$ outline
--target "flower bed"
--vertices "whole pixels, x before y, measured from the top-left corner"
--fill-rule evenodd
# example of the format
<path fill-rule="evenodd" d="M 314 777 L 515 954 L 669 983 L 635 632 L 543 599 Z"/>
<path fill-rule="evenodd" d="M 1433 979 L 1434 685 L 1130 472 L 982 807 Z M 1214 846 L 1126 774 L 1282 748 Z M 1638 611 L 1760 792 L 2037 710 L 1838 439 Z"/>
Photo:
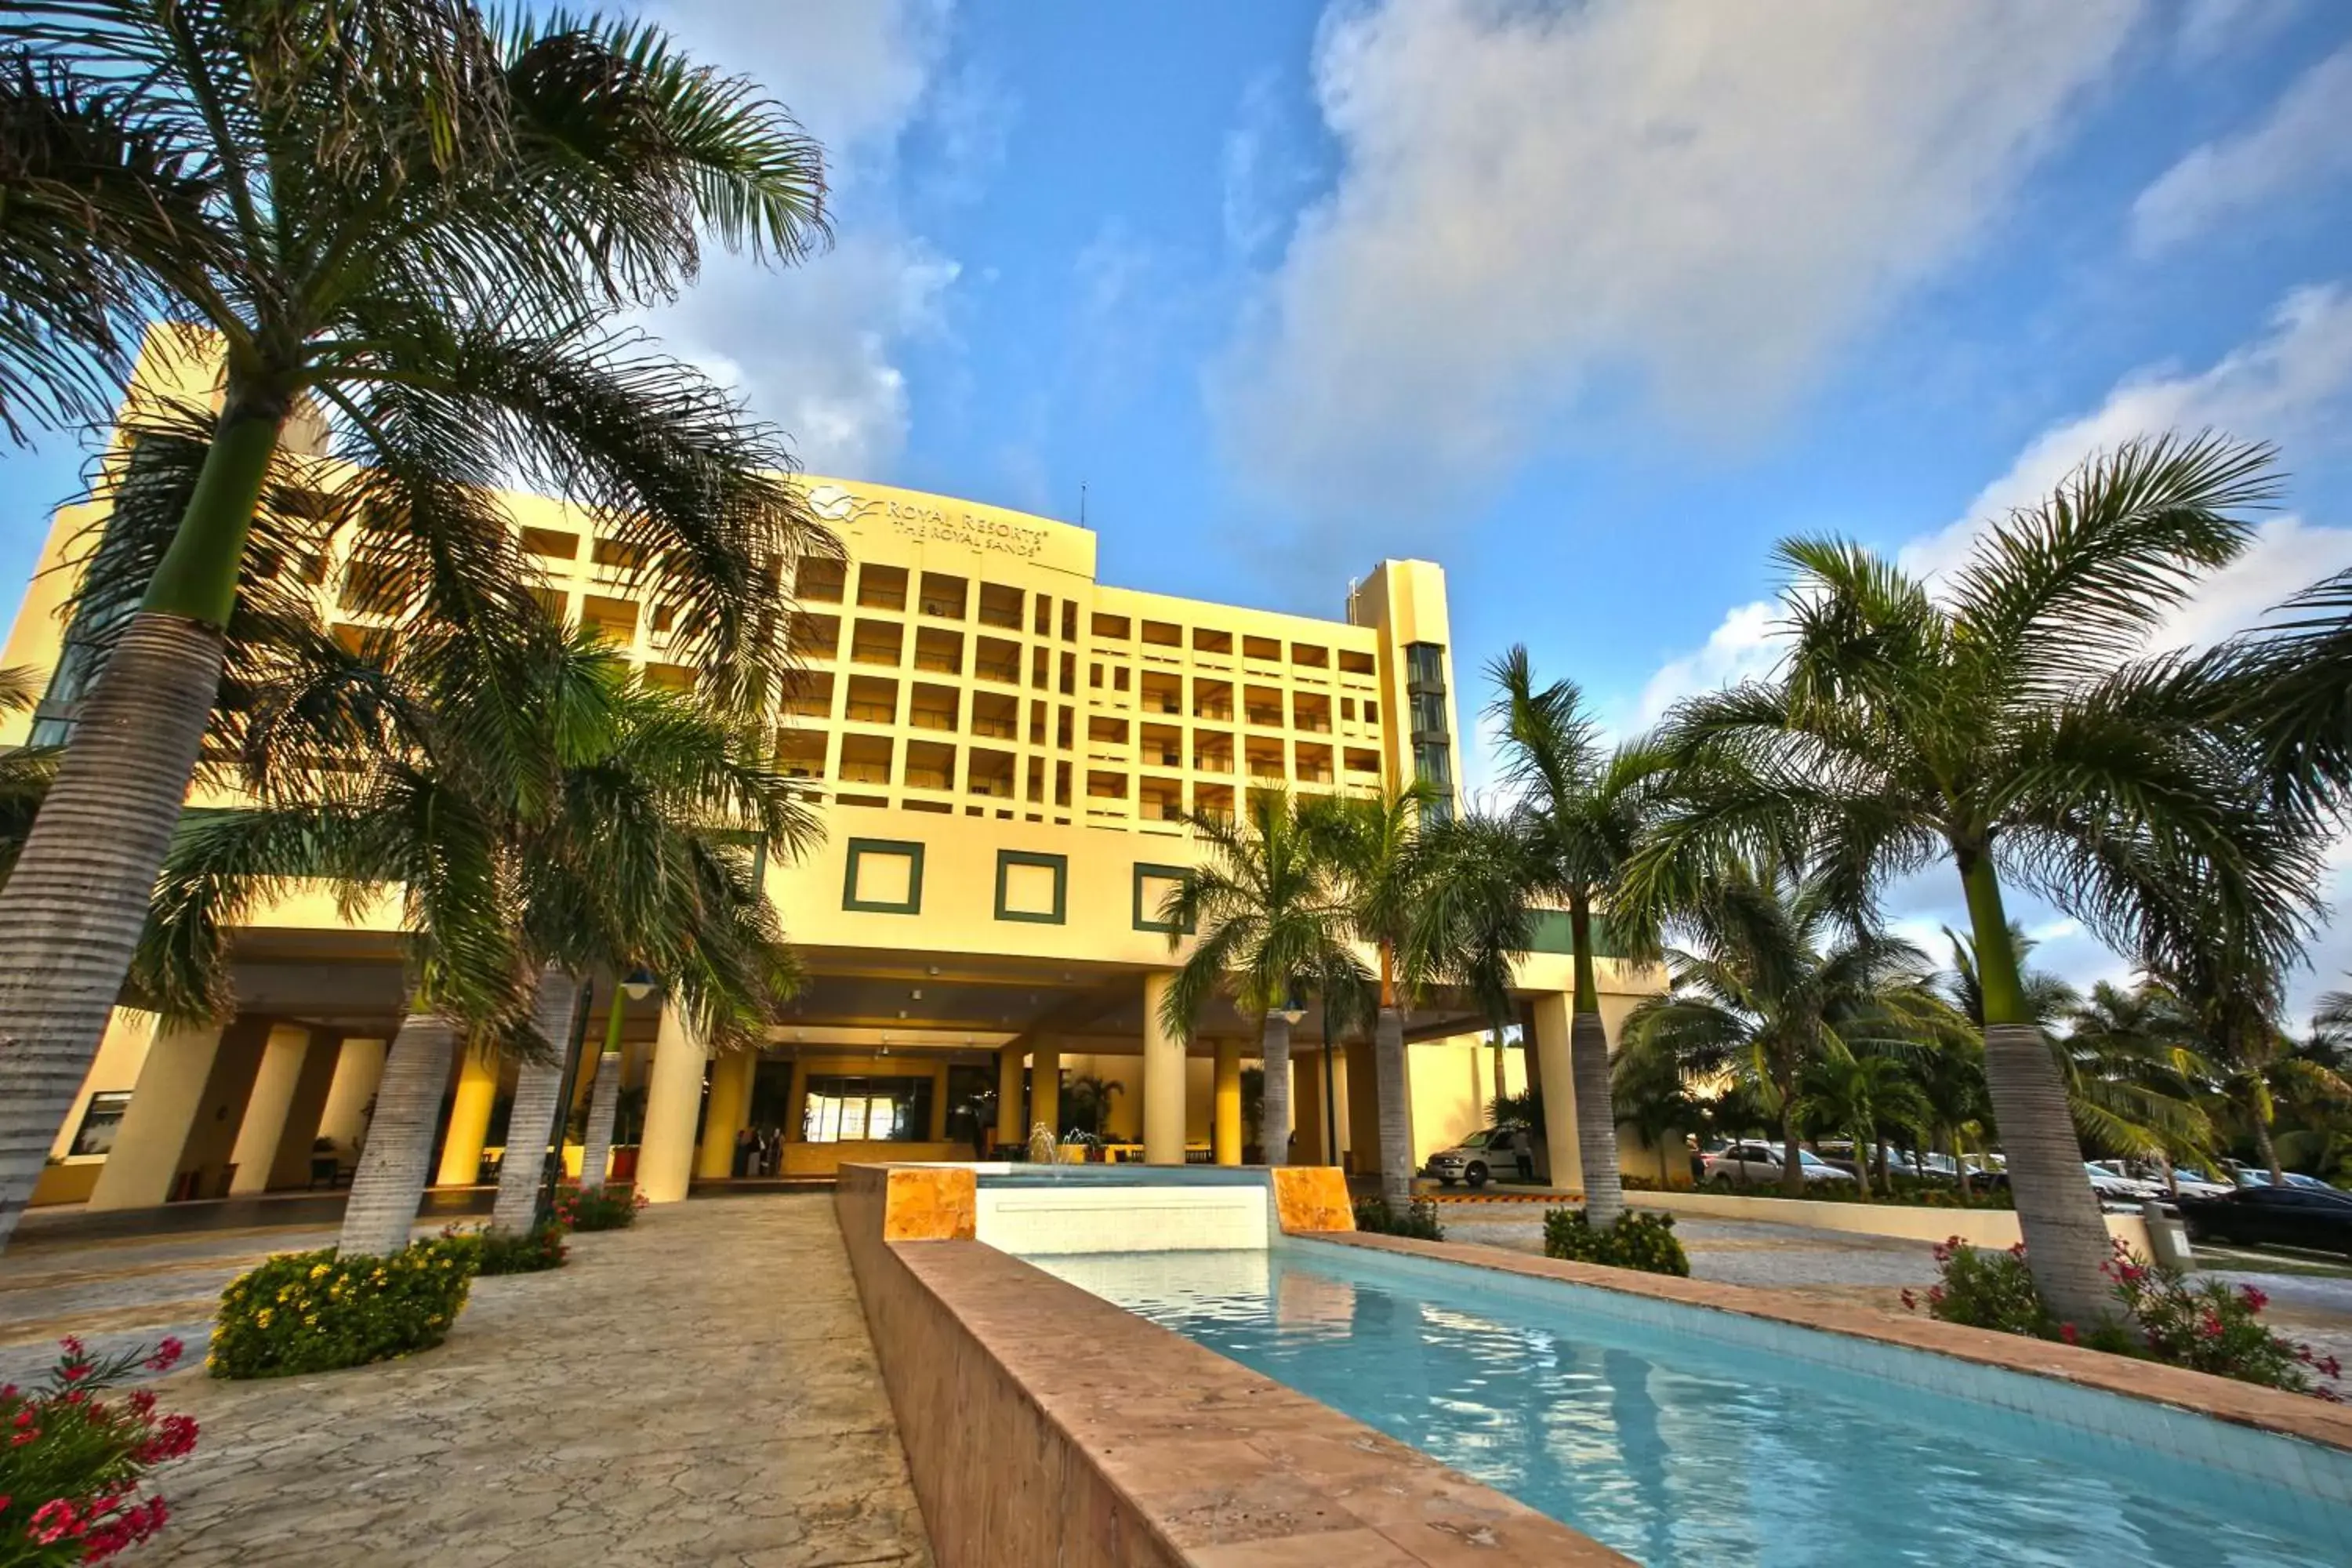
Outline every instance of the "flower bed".
<path fill-rule="evenodd" d="M 157 1533 L 170 1517 L 162 1495 L 137 1496 L 149 1469 L 191 1451 L 198 1436 L 196 1424 L 185 1415 L 157 1415 L 154 1394 L 141 1388 L 112 1400 L 102 1396 L 138 1369 L 164 1372 L 179 1361 L 184 1348 L 177 1339 L 164 1339 L 154 1351 L 134 1350 L 103 1360 L 91 1356 L 79 1340 L 69 1337 L 61 1342 L 62 1355 L 47 1381 L 35 1390 L 0 1385 L 0 1568 L 42 1568 L 102 1561 Z"/>
<path fill-rule="evenodd" d="M 1594 1227 L 1582 1209 L 1557 1208 L 1547 1211 L 1544 1219 L 1544 1249 L 1547 1256 L 1569 1261 L 1593 1263 L 1682 1277 L 1691 1274 L 1687 1255 L 1673 1231 L 1674 1216 L 1625 1210 L 1609 1228 Z"/>
<path fill-rule="evenodd" d="M 472 1272 L 478 1276 L 510 1275 L 548 1270 L 562 1267 L 569 1256 L 561 1222 L 552 1219 L 520 1235 L 485 1228 L 446 1227 L 440 1235 L 443 1240 L 469 1248 L 473 1256 Z"/>
<path fill-rule="evenodd" d="M 2333 1381 L 2342 1375 L 2339 1363 L 2275 1332 L 2260 1321 L 2268 1299 L 2252 1285 L 2235 1289 L 2219 1279 L 2191 1282 L 2178 1269 L 2147 1262 L 2116 1242 L 2114 1258 L 2103 1266 L 2121 1313 L 2117 1321 L 2085 1328 L 2058 1320 L 2042 1300 L 2030 1273 L 2022 1243 L 2003 1252 L 1970 1247 L 1955 1237 L 1935 1248 L 1942 1281 L 1921 1295 L 1906 1289 L 1903 1305 L 1947 1321 L 2081 1345 L 2332 1400 L 2338 1396 L 2313 1373 Z"/>
<path fill-rule="evenodd" d="M 1955 1186 L 1907 1178 L 1896 1178 L 1891 1194 L 1877 1184 L 1867 1197 L 1852 1182 L 1811 1182 L 1793 1200 L 1948 1209 L 2012 1211 L 2013 1201 L 2007 1190 L 1961 1192 Z M 1621 1183 L 1626 1192 L 1696 1191 L 1747 1197 L 1786 1199 L 1793 1197 L 1776 1184 L 1737 1184 L 1725 1189 L 1705 1184 L 1667 1188 L 1648 1178 L 1624 1176 Z"/>
<path fill-rule="evenodd" d="M 478 1255 L 472 1239 L 436 1238 L 386 1257 L 341 1257 L 332 1249 L 276 1257 L 230 1283 L 220 1300 L 207 1367 L 216 1377 L 268 1377 L 336 1370 L 407 1354 L 442 1342 L 466 1301 Z"/>
<path fill-rule="evenodd" d="M 1357 1201 L 1353 1206 L 1354 1226 L 1360 1231 L 1409 1237 L 1435 1241 L 1444 1239 L 1435 1202 L 1426 1198 L 1415 1198 L 1402 1214 L 1392 1209 L 1384 1198 L 1375 1197 Z"/>
<path fill-rule="evenodd" d="M 578 1232 L 611 1230 L 629 1226 L 647 1202 L 642 1195 L 609 1185 L 584 1192 L 574 1186 L 560 1187 L 553 1201 L 557 1223 L 567 1230 Z"/>

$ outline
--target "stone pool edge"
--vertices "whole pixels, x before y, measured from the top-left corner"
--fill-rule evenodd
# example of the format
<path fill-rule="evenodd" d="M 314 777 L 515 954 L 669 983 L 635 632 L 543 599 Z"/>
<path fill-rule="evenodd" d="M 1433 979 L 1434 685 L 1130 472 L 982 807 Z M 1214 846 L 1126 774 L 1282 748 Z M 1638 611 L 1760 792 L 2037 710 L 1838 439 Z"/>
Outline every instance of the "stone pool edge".
<path fill-rule="evenodd" d="M 1353 1568 L 1438 1568 L 1457 1563 L 1627 1568 L 1622 1554 L 1310 1398 L 973 1238 L 971 1172 L 845 1165 L 835 1192 L 835 1211 L 937 1560 L 943 1568 L 1030 1568 L 1034 1563 L 1266 1568 L 1346 1562 Z"/>
<path fill-rule="evenodd" d="M 2149 1402 L 2236 1425 L 2352 1452 L 2352 1407 L 2173 1366 L 1864 1306 L 1826 1302 L 1797 1292 L 1650 1274 L 1512 1252 L 1483 1244 L 1438 1242 L 1349 1231 L 1303 1233 L 1297 1239 L 1462 1264 L 1530 1279 L 1551 1279 L 1864 1339 Z"/>

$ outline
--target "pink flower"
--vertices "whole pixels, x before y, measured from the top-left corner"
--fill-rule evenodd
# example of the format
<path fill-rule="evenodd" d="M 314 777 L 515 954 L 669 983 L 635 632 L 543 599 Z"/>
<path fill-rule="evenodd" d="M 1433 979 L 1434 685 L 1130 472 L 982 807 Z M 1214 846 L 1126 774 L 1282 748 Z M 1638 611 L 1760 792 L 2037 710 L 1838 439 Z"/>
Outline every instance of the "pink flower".
<path fill-rule="evenodd" d="M 68 1534 L 80 1534 L 76 1509 L 68 1500 L 58 1498 L 46 1503 L 30 1517 L 27 1532 L 36 1544 L 52 1544 Z"/>
<path fill-rule="evenodd" d="M 2221 1336 L 2224 1331 L 2223 1325 L 2217 1314 L 2208 1311 L 2200 1323 L 2198 1331 L 2200 1336 L 2206 1339 L 2216 1339 Z"/>
<path fill-rule="evenodd" d="M 1906 1288 L 1901 1291 L 1900 1298 L 1901 1303 L 1906 1310 L 1916 1310 L 1917 1304 L 1916 1297 L 1912 1289 Z"/>
<path fill-rule="evenodd" d="M 17 1432 L 10 1438 L 11 1447 L 19 1447 L 26 1446 L 39 1438 L 41 1434 L 38 1428 L 27 1428 Z"/>
<path fill-rule="evenodd" d="M 88 1376 L 92 1369 L 87 1362 L 71 1362 L 60 1366 L 59 1373 L 62 1378 L 68 1383 L 79 1381 Z"/>
<path fill-rule="evenodd" d="M 167 1336 L 160 1342 L 154 1353 L 146 1359 L 145 1365 L 152 1370 L 160 1372 L 168 1370 L 181 1359 L 185 1350 L 184 1342 L 176 1337 Z"/>
<path fill-rule="evenodd" d="M 68 1358 L 79 1359 L 86 1355 L 86 1345 L 78 1336 L 68 1335 L 59 1341 L 60 1347 Z"/>
<path fill-rule="evenodd" d="M 2063 1342 L 2072 1345 L 2078 1343 L 2079 1335 L 2075 1326 L 2070 1322 L 2062 1322 L 2059 1327 L 2059 1334 Z"/>
<path fill-rule="evenodd" d="M 2258 1313 L 2263 1310 L 2269 1303 L 2269 1299 L 2264 1292 L 2251 1285 L 2241 1287 L 2241 1297 L 2250 1310 Z"/>

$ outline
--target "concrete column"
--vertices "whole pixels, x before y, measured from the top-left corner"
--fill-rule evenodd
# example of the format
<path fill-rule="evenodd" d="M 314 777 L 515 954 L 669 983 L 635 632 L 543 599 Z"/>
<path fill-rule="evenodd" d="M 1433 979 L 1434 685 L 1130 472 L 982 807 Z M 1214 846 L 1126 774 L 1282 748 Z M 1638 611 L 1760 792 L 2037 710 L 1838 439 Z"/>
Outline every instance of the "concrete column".
<path fill-rule="evenodd" d="M 1215 1163 L 1222 1165 L 1241 1164 L 1243 1145 L 1240 1041 L 1226 1037 L 1216 1042 L 1214 1058 L 1213 1142 Z"/>
<path fill-rule="evenodd" d="M 687 1021 L 673 1004 L 664 1002 L 648 1072 L 644 1131 L 640 1145 L 635 1191 L 651 1203 L 678 1202 L 687 1195 L 694 1162 L 696 1123 L 700 1106 L 707 1058 L 701 1044 L 691 1037 Z"/>
<path fill-rule="evenodd" d="M 310 1030 L 298 1025 L 280 1025 L 268 1035 L 230 1158 L 236 1168 L 230 1189 L 231 1196 L 265 1192 L 274 1172 L 277 1155 L 310 1044 Z"/>
<path fill-rule="evenodd" d="M 1293 1082 L 1294 1152 L 1297 1163 L 1308 1165 L 1338 1164 L 1337 1152 L 1326 1148 L 1329 1123 L 1325 1113 L 1323 1054 L 1319 1047 L 1302 1050 L 1295 1047 L 1290 1057 Z"/>
<path fill-rule="evenodd" d="M 323 1109 L 340 1063 L 341 1040 L 336 1032 L 313 1030 L 270 1168 L 268 1185 L 273 1190 L 309 1185 L 313 1142 L 320 1134 Z"/>
<path fill-rule="evenodd" d="M 494 1057 L 467 1049 L 462 1054 L 459 1076 L 435 1182 L 436 1185 L 471 1185 L 478 1183 L 480 1163 L 499 1085 L 500 1062 Z"/>
<path fill-rule="evenodd" d="M 1379 1085 L 1373 1047 L 1369 1041 L 1351 1041 L 1346 1046 L 1340 1062 L 1344 1071 L 1343 1123 L 1347 1133 L 1348 1168 L 1355 1173 L 1376 1173 L 1380 1167 L 1379 1127 L 1380 1123 Z"/>
<path fill-rule="evenodd" d="M 1171 972 L 1148 972 L 1143 978 L 1143 1141 L 1146 1163 L 1180 1165 L 1185 1163 L 1186 1094 L 1186 1058 L 1184 1037 L 1165 1028 L 1160 1009 L 1174 978 Z"/>
<path fill-rule="evenodd" d="M 1000 1152 L 1020 1145 L 1026 1135 L 1023 1121 L 1024 1083 L 1023 1071 L 1024 1055 L 1016 1043 L 1000 1047 L 998 1054 L 998 1097 L 996 1128 L 996 1142 Z"/>
<path fill-rule="evenodd" d="M 1581 1192 L 1583 1180 L 1576 1128 L 1577 1101 L 1571 1066 L 1570 1037 L 1571 1008 L 1568 993 L 1538 995 L 1532 1008 L 1534 1044 L 1544 1103 L 1543 1131 L 1547 1145 L 1549 1185 Z"/>
<path fill-rule="evenodd" d="M 99 1175 L 88 1205 L 92 1210 L 154 1207 L 165 1204 L 181 1172 L 196 1171 L 202 1175 L 201 1196 L 218 1196 L 215 1176 L 231 1155 L 236 1126 L 257 1069 L 271 1020 L 255 1017 L 221 1026 L 158 1034 L 146 1057 L 113 1148 Z"/>
<path fill-rule="evenodd" d="M 950 1063 L 944 1058 L 933 1064 L 932 1072 L 933 1088 L 928 1139 L 933 1143 L 945 1142 L 948 1137 L 950 1079 Z"/>
<path fill-rule="evenodd" d="M 1060 1055 L 1058 1040 L 1040 1039 L 1033 1046 L 1031 1075 L 1031 1121 L 1044 1124 L 1058 1139 L 1058 1101 Z"/>
<path fill-rule="evenodd" d="M 740 1052 L 715 1059 L 710 1066 L 709 1105 L 703 1120 L 703 1134 L 694 1174 L 700 1179 L 722 1179 L 731 1175 L 736 1136 L 748 1123 L 750 1082 L 745 1067 L 756 1067 L 757 1056 L 750 1052 Z"/>
<path fill-rule="evenodd" d="M 317 1135 L 333 1140 L 341 1154 L 351 1154 L 364 1139 L 370 1104 L 375 1096 L 388 1047 L 388 1040 L 382 1038 L 346 1039 L 338 1056 Z"/>

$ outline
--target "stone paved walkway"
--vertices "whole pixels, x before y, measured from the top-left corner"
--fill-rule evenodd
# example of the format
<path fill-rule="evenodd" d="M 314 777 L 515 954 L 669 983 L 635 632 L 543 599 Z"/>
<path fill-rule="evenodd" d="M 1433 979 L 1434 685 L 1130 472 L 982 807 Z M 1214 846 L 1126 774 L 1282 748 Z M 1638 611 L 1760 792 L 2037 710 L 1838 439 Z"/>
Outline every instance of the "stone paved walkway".
<path fill-rule="evenodd" d="M 282 1381 L 230 1384 L 185 1372 L 155 1382 L 163 1407 L 193 1414 L 204 1430 L 195 1454 L 157 1476 L 175 1518 L 138 1563 L 189 1568 L 365 1563 L 372 1568 L 524 1568 L 536 1564 L 733 1564 L 744 1568 L 928 1568 L 931 1558 L 827 1196 L 793 1196 L 671 1205 L 648 1211 L 633 1230 L 574 1237 L 572 1264 L 549 1274 L 482 1279 L 447 1343 L 405 1362 Z M 212 1258 L 191 1255 L 193 1241 L 121 1249 L 110 1289 L 99 1259 L 78 1248 L 73 1276 L 41 1281 L 42 1307 L 129 1313 L 142 1289 L 172 1318 L 175 1299 L 257 1245 L 250 1235 L 219 1237 Z M 271 1235 L 267 1250 L 317 1244 L 307 1234 Z M 11 1309 L 34 1304 L 20 1280 Z"/>

